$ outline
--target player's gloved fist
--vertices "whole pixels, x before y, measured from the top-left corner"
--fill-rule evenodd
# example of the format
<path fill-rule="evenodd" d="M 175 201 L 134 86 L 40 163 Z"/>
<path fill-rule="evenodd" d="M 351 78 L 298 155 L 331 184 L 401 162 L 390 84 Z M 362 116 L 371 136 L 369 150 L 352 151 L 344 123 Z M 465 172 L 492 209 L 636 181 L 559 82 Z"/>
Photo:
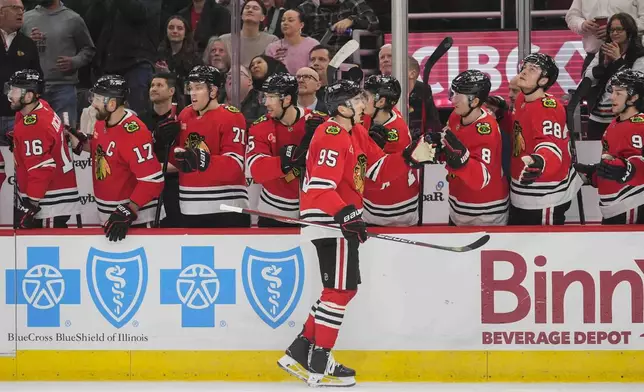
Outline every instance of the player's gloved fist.
<path fill-rule="evenodd" d="M 521 172 L 519 180 L 522 185 L 527 185 L 531 184 L 536 181 L 537 178 L 540 177 L 543 172 L 545 165 L 545 161 L 541 156 L 536 154 L 521 157 L 524 163 L 524 167 Z"/>
<path fill-rule="evenodd" d="M 7 144 L 9 147 L 10 152 L 13 152 L 14 148 L 14 137 L 13 139 L 14 132 L 12 131 L 7 131 L 5 135 L 5 140 Z"/>
<path fill-rule="evenodd" d="M 599 164 L 594 164 L 590 165 L 586 164 L 577 163 L 573 165 L 575 169 L 579 174 L 585 184 L 589 184 L 595 186 L 596 186 L 593 180 L 597 171 Z"/>
<path fill-rule="evenodd" d="M 285 145 L 280 148 L 280 152 L 281 168 L 283 173 L 286 174 L 293 168 L 301 168 L 305 166 L 305 158 L 306 154 L 298 150 L 297 146 L 293 144 L 288 144 L 290 145 Z"/>
<path fill-rule="evenodd" d="M 434 161 L 436 154 L 436 145 L 428 141 L 429 136 L 423 136 L 415 142 L 413 142 L 403 150 L 402 154 L 408 166 L 415 169 L 420 168 L 424 164 L 430 163 Z"/>
<path fill-rule="evenodd" d="M 388 131 L 383 125 L 377 124 L 373 124 L 369 130 L 369 135 L 374 142 L 382 149 L 385 147 L 387 141 L 388 135 Z"/>
<path fill-rule="evenodd" d="M 489 96 L 486 101 L 486 106 L 494 113 L 497 120 L 501 120 L 508 108 L 507 103 L 503 97 L 497 95 L 495 96 Z"/>
<path fill-rule="evenodd" d="M 129 228 L 136 219 L 137 215 L 129 206 L 121 204 L 117 206 L 103 226 L 107 238 L 113 242 L 117 242 L 125 238 Z"/>
<path fill-rule="evenodd" d="M 324 118 L 316 115 L 313 115 L 313 116 L 305 121 L 305 133 L 308 134 L 313 134 L 318 127 L 325 121 Z"/>
<path fill-rule="evenodd" d="M 27 198 L 23 198 L 17 207 L 22 215 L 19 224 L 19 229 L 28 229 L 35 228 L 35 215 L 42 209 L 31 200 Z"/>
<path fill-rule="evenodd" d="M 164 121 L 159 124 L 156 131 L 154 136 L 157 143 L 162 146 L 168 146 L 172 145 L 175 141 L 181 129 L 180 121 L 177 121 L 175 117 L 170 117 Z"/>
<path fill-rule="evenodd" d="M 621 184 L 625 183 L 631 180 L 635 174 L 635 166 L 631 164 L 628 160 L 621 158 L 614 158 L 607 154 L 603 154 L 602 159 L 597 168 L 597 175 L 603 178 L 615 181 Z"/>
<path fill-rule="evenodd" d="M 68 141 L 70 141 L 72 145 L 72 150 L 75 155 L 79 155 L 82 153 L 84 144 L 88 141 L 88 136 L 84 133 L 78 130 L 67 125 L 65 125 L 65 129 L 67 136 Z"/>
<path fill-rule="evenodd" d="M 464 166 L 468 162 L 470 155 L 469 151 L 456 136 L 451 130 L 447 129 L 442 135 L 441 141 L 442 151 L 445 157 L 445 161 L 448 166 L 453 169 L 458 169 Z"/>
<path fill-rule="evenodd" d="M 177 161 L 179 170 L 185 173 L 189 173 L 197 171 L 203 172 L 209 167 L 210 161 L 210 155 L 208 151 L 197 148 L 191 148 L 185 149 L 177 147 L 174 151 L 175 158 Z"/>
<path fill-rule="evenodd" d="M 357 239 L 360 243 L 364 243 L 368 239 L 366 225 L 362 218 L 362 213 L 356 209 L 354 205 L 347 205 L 334 216 L 335 221 L 340 225 L 344 237 L 348 240 L 353 240 Z"/>

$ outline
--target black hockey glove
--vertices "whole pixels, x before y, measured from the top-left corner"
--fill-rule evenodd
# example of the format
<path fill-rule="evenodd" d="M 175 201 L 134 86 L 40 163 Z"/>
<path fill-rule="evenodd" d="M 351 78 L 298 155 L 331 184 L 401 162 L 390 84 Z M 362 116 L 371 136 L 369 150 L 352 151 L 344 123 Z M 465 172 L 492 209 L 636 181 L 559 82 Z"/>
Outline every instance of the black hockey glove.
<path fill-rule="evenodd" d="M 299 170 L 305 166 L 306 155 L 306 151 L 302 152 L 297 146 L 293 144 L 289 144 L 281 147 L 280 151 L 281 169 L 284 174 L 286 174 L 293 169 L 297 169 Z"/>
<path fill-rule="evenodd" d="M 599 164 L 594 164 L 590 165 L 578 163 L 573 165 L 575 169 L 579 174 L 585 184 L 589 184 L 595 187 L 597 186 L 594 181 L 595 173 L 596 175 Z"/>
<path fill-rule="evenodd" d="M 312 117 L 305 121 L 305 133 L 308 134 L 312 135 L 315 131 L 325 120 L 323 117 L 317 115 L 313 115 Z"/>
<path fill-rule="evenodd" d="M 597 175 L 603 178 L 615 181 L 621 184 L 625 183 L 631 180 L 635 174 L 636 170 L 634 165 L 627 160 L 622 158 L 613 158 L 607 155 L 603 155 L 602 159 L 597 168 Z"/>
<path fill-rule="evenodd" d="M 490 110 L 494 112 L 497 121 L 499 121 L 503 118 L 505 114 L 508 109 L 507 103 L 503 97 L 497 95 L 495 96 L 489 96 L 486 101 L 486 105 Z"/>
<path fill-rule="evenodd" d="M 432 143 L 429 134 L 414 141 L 403 150 L 402 155 L 407 165 L 412 168 L 417 169 L 421 167 L 425 164 L 431 163 L 435 161 L 436 149 L 436 145 Z"/>
<path fill-rule="evenodd" d="M 470 154 L 468 150 L 450 129 L 447 129 L 443 135 L 441 140 L 442 150 L 440 150 L 444 153 L 446 165 L 453 169 L 458 169 L 464 166 L 469 160 Z"/>
<path fill-rule="evenodd" d="M 22 215 L 18 227 L 20 229 L 29 229 L 36 228 L 35 223 L 35 215 L 42 209 L 35 204 L 31 199 L 25 198 L 21 199 L 17 208 Z"/>
<path fill-rule="evenodd" d="M 4 137 L 7 144 L 9 148 L 10 152 L 12 152 L 13 154 L 14 148 L 14 137 L 13 139 L 14 132 L 12 131 L 7 131 Z"/>
<path fill-rule="evenodd" d="M 382 125 L 378 124 L 374 124 L 369 130 L 369 135 L 374 142 L 383 150 L 388 140 L 388 130 Z"/>
<path fill-rule="evenodd" d="M 158 146 L 164 147 L 171 146 L 175 142 L 178 135 L 181 129 L 180 122 L 175 119 L 177 118 L 171 117 L 158 124 L 154 137 L 156 142 Z"/>
<path fill-rule="evenodd" d="M 544 159 L 540 156 L 536 154 L 531 155 L 522 157 L 524 163 L 524 167 L 520 175 L 519 180 L 522 185 L 528 185 L 533 183 L 540 177 L 543 172 L 545 165 Z"/>
<path fill-rule="evenodd" d="M 191 148 L 185 149 L 177 147 L 174 151 L 174 154 L 177 161 L 179 170 L 185 173 L 189 173 L 197 171 L 203 172 L 209 167 L 210 161 L 210 153 L 202 149 L 196 148 L 195 149 Z"/>
<path fill-rule="evenodd" d="M 362 213 L 357 210 L 354 205 L 347 205 L 334 216 L 335 221 L 340 225 L 344 237 L 348 240 L 357 240 L 361 243 L 363 243 L 368 239 L 366 225 L 362 218 Z"/>
<path fill-rule="evenodd" d="M 106 236 L 110 241 L 115 242 L 121 241 L 125 238 L 129 228 L 137 218 L 137 214 L 126 205 L 121 204 L 117 206 L 110 216 L 107 222 L 105 222 L 103 226 Z"/>
<path fill-rule="evenodd" d="M 78 130 L 67 125 L 65 125 L 65 130 L 78 141 L 75 147 L 72 148 L 72 150 L 75 155 L 79 155 L 82 153 L 84 144 L 88 141 L 88 136 L 84 133 Z M 73 147 L 73 143 L 70 136 L 68 136 L 68 142 L 72 142 Z"/>

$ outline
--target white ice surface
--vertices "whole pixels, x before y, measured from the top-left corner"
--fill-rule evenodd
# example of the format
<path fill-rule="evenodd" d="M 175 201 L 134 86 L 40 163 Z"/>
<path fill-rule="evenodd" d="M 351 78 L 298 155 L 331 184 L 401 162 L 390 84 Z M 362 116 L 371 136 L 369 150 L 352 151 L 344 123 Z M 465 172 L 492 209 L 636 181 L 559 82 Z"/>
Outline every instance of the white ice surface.
<path fill-rule="evenodd" d="M 59 382 L 0 382 L 0 391 L 23 392 L 92 392 L 96 391 L 127 392 L 203 391 L 216 392 L 275 392 L 306 391 L 310 392 L 314 389 L 308 387 L 303 383 L 294 382 L 274 383 L 172 382 L 159 383 L 141 382 L 128 382 L 124 383 L 104 382 L 75 382 L 71 383 Z M 433 392 L 561 392 L 574 391 L 597 392 L 644 392 L 644 384 L 613 384 L 605 383 L 565 384 L 502 384 L 492 383 L 470 384 L 407 383 L 360 383 L 352 388 L 318 388 L 317 391 L 344 391 L 348 392 L 359 391 L 394 392 L 418 392 L 422 391 Z"/>

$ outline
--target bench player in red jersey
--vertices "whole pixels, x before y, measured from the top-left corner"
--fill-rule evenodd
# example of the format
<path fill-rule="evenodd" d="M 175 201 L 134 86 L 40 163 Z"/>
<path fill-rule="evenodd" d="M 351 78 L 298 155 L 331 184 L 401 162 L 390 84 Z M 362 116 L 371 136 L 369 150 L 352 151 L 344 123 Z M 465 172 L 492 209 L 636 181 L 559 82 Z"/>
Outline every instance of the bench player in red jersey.
<path fill-rule="evenodd" d="M 627 69 L 617 73 L 610 79 L 609 84 L 612 89 L 612 112 L 616 117 L 607 128 L 602 138 L 602 153 L 600 163 L 592 165 L 576 164 L 575 168 L 582 173 L 588 182 L 598 188 L 600 200 L 599 206 L 603 217 L 602 224 L 640 224 L 644 222 L 644 73 Z"/>
<path fill-rule="evenodd" d="M 405 175 L 411 166 L 415 168 L 434 160 L 435 146 L 422 138 L 398 153 L 387 155 L 369 136 L 367 131 L 360 123 L 366 102 L 365 93 L 356 82 L 342 80 L 327 88 L 325 101 L 331 117 L 316 129 L 308 150 L 305 175 L 300 201 L 301 219 L 309 222 L 330 224 L 342 229 L 338 232 L 318 227 L 307 226 L 302 229 L 302 235 L 311 240 L 316 248 L 318 256 L 322 281 L 324 288 L 318 301 L 314 304 L 301 332 L 278 362 L 281 367 L 313 386 L 350 386 L 355 384 L 355 371 L 336 362 L 331 354 L 346 312 L 347 306 L 356 293 L 360 280 L 358 246 L 367 239 L 366 225 L 362 218 L 363 194 L 367 179 L 381 184 Z"/>
<path fill-rule="evenodd" d="M 496 118 L 483 108 L 491 88 L 491 82 L 487 75 L 477 70 L 468 70 L 458 75 L 452 82 L 450 96 L 454 108 L 442 137 L 442 147 L 448 172 L 449 188 L 449 202 L 450 224 L 458 226 L 473 225 L 506 225 L 508 220 L 509 203 L 508 184 L 502 170 L 502 137 Z"/>
<path fill-rule="evenodd" d="M 395 107 L 400 98 L 401 90 L 400 82 L 391 76 L 373 75 L 366 79 L 364 86 L 368 99 L 363 120 L 364 124 L 372 138 L 385 153 L 390 154 L 403 151 L 411 142 L 411 135 L 407 124 Z M 369 224 L 384 226 L 410 226 L 418 224 L 418 208 L 420 188 L 419 177 L 419 170 L 410 168 L 407 175 L 400 177 L 393 181 L 382 184 L 377 184 L 371 181 L 365 182 L 364 205 L 364 220 Z"/>
<path fill-rule="evenodd" d="M 297 107 L 298 83 L 295 77 L 286 73 L 278 73 L 268 77 L 262 87 L 267 114 L 254 122 L 249 131 L 246 155 L 246 167 L 255 182 L 262 185 L 258 207 L 260 211 L 299 219 L 299 199 L 300 181 L 305 163 L 306 152 L 298 150 L 304 136 L 313 132 L 327 118 L 326 114 Z M 259 216 L 258 227 L 286 227 L 294 225 Z"/>
<path fill-rule="evenodd" d="M 40 96 L 44 90 L 44 80 L 38 71 L 27 69 L 15 72 L 5 86 L 5 92 L 11 104 L 11 108 L 17 111 L 13 136 L 15 171 L 19 198 L 15 217 L 19 228 L 47 227 L 66 228 L 70 216 L 80 213 L 80 201 L 73 162 L 61 120 L 46 102 Z"/>
<path fill-rule="evenodd" d="M 550 56 L 540 53 L 527 55 L 523 61 L 517 84 L 521 90 L 515 105 L 513 115 L 513 152 L 511 160 L 511 198 L 510 225 L 563 225 L 565 221 L 565 214 L 583 182 L 572 166 L 569 131 L 566 125 L 566 111 L 559 100 L 545 92 L 556 82 L 559 72 L 558 66 Z"/>

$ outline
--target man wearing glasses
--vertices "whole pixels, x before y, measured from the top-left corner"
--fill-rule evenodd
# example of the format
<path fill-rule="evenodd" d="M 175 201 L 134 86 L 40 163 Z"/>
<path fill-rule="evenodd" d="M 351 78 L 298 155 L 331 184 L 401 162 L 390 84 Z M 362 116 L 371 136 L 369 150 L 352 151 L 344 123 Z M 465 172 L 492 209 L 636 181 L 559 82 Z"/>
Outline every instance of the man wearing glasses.
<path fill-rule="evenodd" d="M 298 106 L 302 108 L 306 108 L 320 112 L 327 113 L 327 108 L 323 101 L 317 97 L 318 92 L 322 86 L 318 73 L 313 69 L 309 67 L 302 67 L 297 71 L 296 76 L 298 84 Z"/>
<path fill-rule="evenodd" d="M 24 7 L 21 0 L 0 0 L 0 37 L 2 42 L 2 46 L 0 50 L 0 85 L 4 85 L 15 72 L 22 69 L 35 69 L 42 73 L 39 61 L 38 51 L 35 43 L 29 38 L 19 31 L 23 24 Z M 0 99 L 0 146 L 6 146 L 12 144 L 7 137 L 7 133 L 13 130 L 15 113 L 11 109 L 7 99 Z"/>

